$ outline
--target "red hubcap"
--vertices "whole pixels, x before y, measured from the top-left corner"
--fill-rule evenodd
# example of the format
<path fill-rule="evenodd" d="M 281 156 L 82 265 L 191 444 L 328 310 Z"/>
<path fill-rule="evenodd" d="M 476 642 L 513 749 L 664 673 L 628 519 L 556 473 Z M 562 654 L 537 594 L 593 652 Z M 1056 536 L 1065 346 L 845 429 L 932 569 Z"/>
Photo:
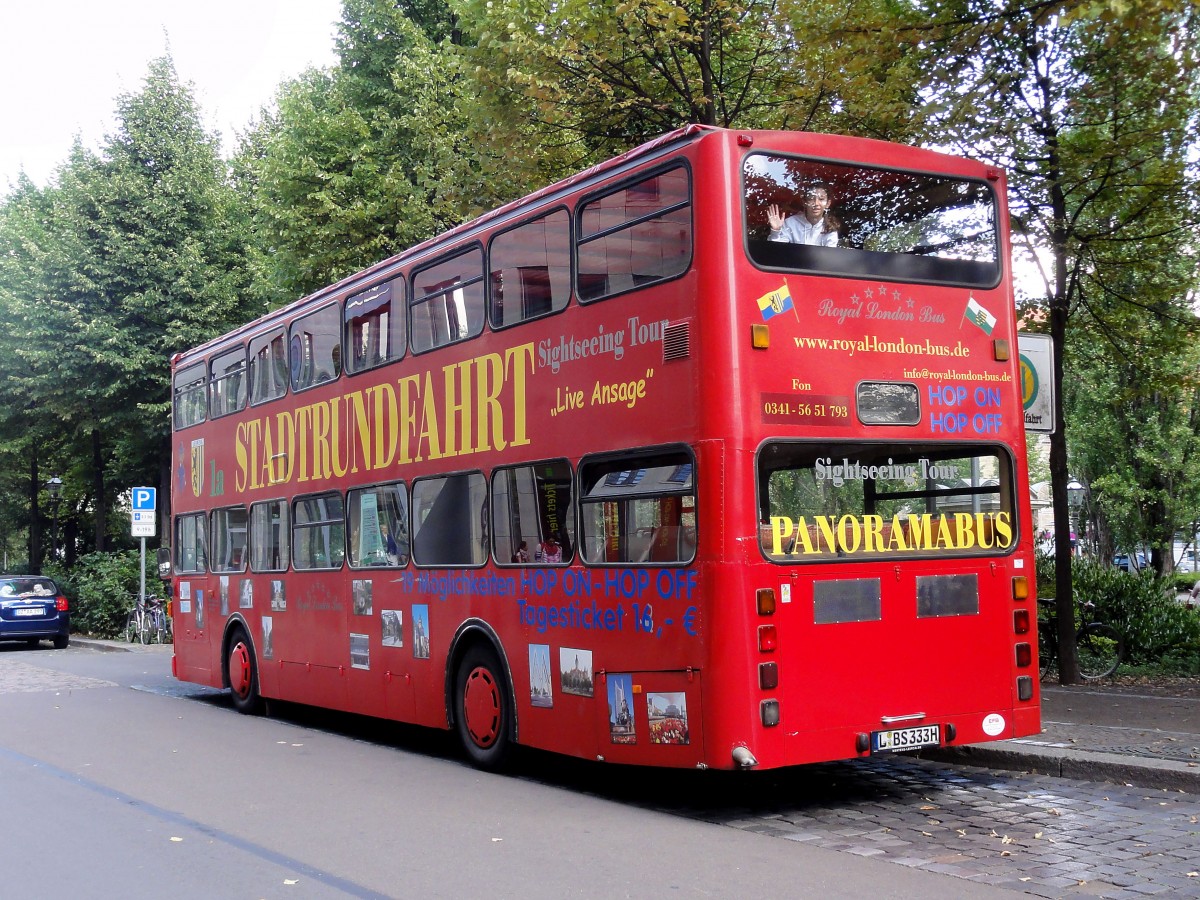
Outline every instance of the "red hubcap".
<path fill-rule="evenodd" d="M 467 731 L 474 743 L 481 748 L 489 748 L 494 744 L 499 736 L 501 713 L 501 696 L 498 685 L 492 673 L 484 667 L 475 667 L 467 677 L 463 693 L 463 713 Z"/>
<path fill-rule="evenodd" d="M 252 670 L 249 652 L 245 644 L 240 642 L 235 644 L 231 651 L 229 667 L 229 674 L 231 689 L 240 697 L 244 698 L 250 694 L 252 676 Z"/>

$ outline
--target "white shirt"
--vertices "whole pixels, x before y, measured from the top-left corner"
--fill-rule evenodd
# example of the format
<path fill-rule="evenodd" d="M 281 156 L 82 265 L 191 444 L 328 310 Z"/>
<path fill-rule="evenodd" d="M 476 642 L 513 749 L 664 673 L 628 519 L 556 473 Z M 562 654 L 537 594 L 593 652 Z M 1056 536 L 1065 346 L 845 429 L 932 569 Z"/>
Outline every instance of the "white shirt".
<path fill-rule="evenodd" d="M 836 231 L 824 232 L 825 224 L 824 218 L 814 224 L 809 222 L 804 215 L 794 215 L 787 218 L 779 232 L 771 232 L 769 240 L 773 241 L 833 247 L 838 244 L 838 236 Z"/>

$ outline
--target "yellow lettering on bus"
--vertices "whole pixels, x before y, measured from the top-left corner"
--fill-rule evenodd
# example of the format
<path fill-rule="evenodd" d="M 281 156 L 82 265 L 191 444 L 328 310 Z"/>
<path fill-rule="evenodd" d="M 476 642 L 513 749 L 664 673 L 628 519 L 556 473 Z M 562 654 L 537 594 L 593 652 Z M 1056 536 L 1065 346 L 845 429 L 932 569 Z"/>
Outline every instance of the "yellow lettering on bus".
<path fill-rule="evenodd" d="M 426 371 L 422 388 L 420 424 L 417 431 L 417 454 L 414 461 L 419 461 L 427 457 L 421 455 L 423 445 L 426 449 L 428 459 L 435 460 L 443 458 L 441 435 L 439 429 L 435 395 L 432 388 L 432 374 Z"/>
<path fill-rule="evenodd" d="M 471 385 L 470 379 L 473 360 L 467 360 L 459 364 L 443 367 L 444 383 L 444 413 L 445 421 L 443 438 L 446 456 L 453 456 L 472 453 L 474 449 L 471 443 L 472 420 Z"/>
<path fill-rule="evenodd" d="M 509 348 L 505 355 L 505 376 L 512 384 L 511 394 L 513 401 L 513 421 L 512 436 L 509 442 L 512 446 L 522 446 L 528 444 L 526 412 L 526 373 L 534 370 L 534 344 L 532 342 Z M 503 445 L 496 448 L 503 449 Z"/>
<path fill-rule="evenodd" d="M 347 426 L 343 437 L 343 425 L 349 426 L 349 405 L 343 406 L 341 397 L 334 397 L 329 402 L 331 465 L 334 476 L 340 478 L 345 476 L 349 470 L 349 430 Z"/>
<path fill-rule="evenodd" d="M 248 472 L 250 463 L 245 442 L 245 434 L 248 423 L 239 423 L 235 429 L 234 455 L 236 467 L 235 474 L 235 488 L 237 492 L 244 492 L 248 487 Z"/>
<path fill-rule="evenodd" d="M 476 359 L 476 377 L 477 431 L 476 440 L 478 449 L 482 451 L 490 449 L 503 450 L 507 444 L 504 434 L 504 413 L 499 400 L 499 396 L 505 384 L 503 376 L 503 361 L 498 354 L 487 354 Z"/>
<path fill-rule="evenodd" d="M 363 391 L 356 391 L 344 395 L 347 420 L 347 445 L 350 458 L 348 465 L 351 473 L 357 474 L 359 470 L 359 460 L 361 456 L 362 468 L 368 471 L 372 470 L 372 442 L 367 410 L 367 398 Z M 357 440 L 351 439 L 350 434 L 352 430 Z"/>
<path fill-rule="evenodd" d="M 843 553 L 852 554 L 858 552 L 862 541 L 862 534 L 859 520 L 855 517 L 850 515 L 845 515 L 839 520 L 837 531 L 839 548 Z"/>
<path fill-rule="evenodd" d="M 792 536 L 795 526 L 790 517 L 776 516 L 770 517 L 772 555 L 783 555 L 782 543 L 784 539 Z"/>
<path fill-rule="evenodd" d="M 414 461 L 411 451 L 410 438 L 416 437 L 416 398 L 420 393 L 419 385 L 420 381 L 420 375 L 410 375 L 397 380 L 400 388 L 398 425 L 400 434 L 400 464 L 407 464 Z"/>
<path fill-rule="evenodd" d="M 284 411 L 276 414 L 276 428 L 275 453 L 271 456 L 270 469 L 270 484 L 286 483 L 291 481 L 295 463 L 295 453 L 296 439 L 294 418 L 290 411 Z"/>
<path fill-rule="evenodd" d="M 373 394 L 372 403 L 375 433 L 374 440 L 375 452 L 372 465 L 366 468 L 385 468 L 391 466 L 395 458 L 399 444 L 399 422 L 398 403 L 395 391 L 391 384 L 386 382 L 366 390 L 368 394 Z"/>

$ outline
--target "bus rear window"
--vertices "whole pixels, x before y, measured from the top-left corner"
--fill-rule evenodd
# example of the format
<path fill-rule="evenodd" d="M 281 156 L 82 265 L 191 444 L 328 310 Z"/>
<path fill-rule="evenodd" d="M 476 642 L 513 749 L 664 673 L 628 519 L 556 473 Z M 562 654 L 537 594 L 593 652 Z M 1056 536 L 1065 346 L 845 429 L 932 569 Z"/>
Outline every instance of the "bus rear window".
<path fill-rule="evenodd" d="M 956 284 L 983 288 L 996 286 L 1001 274 L 995 198 L 990 187 L 982 181 L 757 153 L 746 157 L 743 170 L 747 250 L 752 261 L 765 268 L 920 282 Z"/>
<path fill-rule="evenodd" d="M 822 444 L 783 441 L 766 444 L 758 454 L 759 547 L 767 558 L 779 563 L 929 556 L 962 556 L 1005 553 L 1016 547 L 1015 489 L 1010 456 L 998 447 L 933 444 Z"/>

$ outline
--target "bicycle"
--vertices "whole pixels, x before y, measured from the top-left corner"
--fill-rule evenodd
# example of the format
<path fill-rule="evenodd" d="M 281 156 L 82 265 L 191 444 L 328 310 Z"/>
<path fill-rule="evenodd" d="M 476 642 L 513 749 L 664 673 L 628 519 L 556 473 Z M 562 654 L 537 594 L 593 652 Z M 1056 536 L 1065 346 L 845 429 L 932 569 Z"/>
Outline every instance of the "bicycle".
<path fill-rule="evenodd" d="M 150 644 L 156 637 L 159 643 L 166 643 L 173 640 L 170 619 L 167 615 L 164 601 L 152 595 L 147 595 L 144 602 L 140 598 L 135 599 L 133 609 L 128 613 L 123 634 L 125 640 L 131 643 L 136 641 L 145 644 Z"/>
<path fill-rule="evenodd" d="M 1112 675 L 1124 660 L 1125 651 L 1124 638 L 1116 629 L 1106 623 L 1085 620 L 1095 609 L 1093 602 L 1076 603 L 1075 607 L 1084 621 L 1075 634 L 1076 651 L 1080 677 L 1089 680 L 1098 680 Z M 1058 655 L 1058 639 L 1056 601 L 1052 598 L 1038 598 L 1039 610 L 1045 610 L 1045 616 L 1039 615 L 1038 632 L 1040 678 L 1044 680 L 1053 667 Z"/>

